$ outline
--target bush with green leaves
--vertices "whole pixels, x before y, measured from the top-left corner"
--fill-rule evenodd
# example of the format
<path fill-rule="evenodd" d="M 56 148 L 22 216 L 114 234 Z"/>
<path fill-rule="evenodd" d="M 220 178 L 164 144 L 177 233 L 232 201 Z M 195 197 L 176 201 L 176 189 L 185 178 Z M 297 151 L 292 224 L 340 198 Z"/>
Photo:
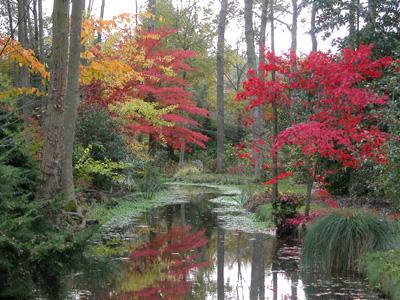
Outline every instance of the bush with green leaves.
<path fill-rule="evenodd" d="M 116 162 L 106 158 L 99 160 L 95 160 L 96 155 L 94 153 L 93 148 L 90 144 L 87 148 L 84 148 L 80 145 L 76 145 L 74 153 L 74 171 L 75 179 L 79 182 L 88 184 L 98 188 L 108 188 L 119 183 L 122 183 L 124 179 L 123 171 L 132 167 L 132 164 L 124 162 Z"/>
<path fill-rule="evenodd" d="M 52 298 L 57 298 L 54 293 L 58 293 L 60 287 L 57 283 L 62 275 L 71 270 L 82 255 L 90 234 L 87 230 L 81 234 L 76 234 L 68 230 L 62 225 L 56 226 L 57 216 L 61 215 L 61 203 L 55 202 L 42 202 L 33 200 L 32 192 L 34 188 L 34 183 L 30 182 L 29 175 L 32 170 L 11 165 L 6 156 L 7 153 L 3 153 L 0 163 L 0 298 L 13 299 L 32 299 L 36 290 L 41 290 Z M 52 284 L 44 284 L 42 283 L 51 280 Z"/>
<path fill-rule="evenodd" d="M 369 282 L 372 286 L 377 288 L 381 291 L 387 296 L 391 299 L 400 299 L 400 249 L 392 249 L 385 251 L 380 251 L 366 254 L 362 259 L 362 267 L 363 271 L 367 276 Z"/>
<path fill-rule="evenodd" d="M 124 160 L 127 154 L 127 146 L 124 140 L 124 136 L 119 129 L 120 128 L 118 122 L 112 119 L 109 114 L 102 106 L 92 104 L 94 105 L 87 105 L 80 107 L 77 123 L 76 142 L 77 144 L 81 144 L 84 148 L 91 147 L 92 156 L 94 160 L 100 161 L 107 158 L 114 162 Z"/>
<path fill-rule="evenodd" d="M 316 268 L 327 274 L 334 272 L 344 272 L 352 270 L 357 270 L 359 267 L 359 259 L 363 254 L 373 251 L 388 249 L 398 246 L 399 238 L 394 226 L 383 218 L 364 212 L 358 210 L 344 209 L 334 211 L 330 214 L 316 220 L 307 230 L 302 251 L 302 266 Z"/>

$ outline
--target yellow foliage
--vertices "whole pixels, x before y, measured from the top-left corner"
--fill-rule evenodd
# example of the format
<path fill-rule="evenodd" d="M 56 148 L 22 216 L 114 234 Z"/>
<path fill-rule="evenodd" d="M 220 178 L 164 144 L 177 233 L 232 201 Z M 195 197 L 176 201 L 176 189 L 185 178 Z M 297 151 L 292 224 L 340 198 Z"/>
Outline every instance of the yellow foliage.
<path fill-rule="evenodd" d="M 130 122 L 134 119 L 139 117 L 144 119 L 151 123 L 154 126 L 173 126 L 174 124 L 166 121 L 162 119 L 162 116 L 175 110 L 177 106 L 168 106 L 160 109 L 158 103 L 151 102 L 147 102 L 141 99 L 126 99 L 123 103 L 119 102 L 109 105 L 110 111 L 115 112 L 118 117 L 123 121 Z"/>
<path fill-rule="evenodd" d="M 39 89 L 32 87 L 22 87 L 20 88 L 11 88 L 7 90 L 0 92 L 0 101 L 5 99 L 14 98 L 24 94 L 31 95 L 41 96 L 42 94 Z"/>
<path fill-rule="evenodd" d="M 35 56 L 33 51 L 31 49 L 27 49 L 23 48 L 21 44 L 17 41 L 13 40 L 9 37 L 0 37 L 0 52 L 1 54 L 0 59 L 4 59 L 16 63 L 20 66 L 24 66 L 28 67 L 31 73 L 37 73 L 44 79 L 49 79 L 50 75 L 46 70 L 45 65 L 40 62 Z"/>

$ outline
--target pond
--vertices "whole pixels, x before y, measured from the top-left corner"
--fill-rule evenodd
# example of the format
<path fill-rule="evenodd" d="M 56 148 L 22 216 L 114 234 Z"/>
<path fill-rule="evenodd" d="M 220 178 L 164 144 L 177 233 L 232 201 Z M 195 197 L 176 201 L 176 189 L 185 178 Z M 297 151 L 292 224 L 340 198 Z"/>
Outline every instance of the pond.
<path fill-rule="evenodd" d="M 319 274 L 299 271 L 299 259 L 300 243 L 296 240 L 278 240 L 272 235 L 259 230 L 244 232 L 233 229 L 224 222 L 226 213 L 232 213 L 226 206 L 210 201 L 221 195 L 215 189 L 174 186 L 173 189 L 179 199 L 172 204 L 150 211 L 129 225 L 119 229 L 119 233 L 126 241 L 126 255 L 111 259 L 115 265 L 114 271 L 107 271 L 109 276 L 105 276 L 102 272 L 91 272 L 89 276 L 79 273 L 66 278 L 68 293 L 67 299 L 275 299 L 382 299 L 368 288 L 367 283 L 358 274 L 352 274 L 342 277 L 325 278 Z"/>

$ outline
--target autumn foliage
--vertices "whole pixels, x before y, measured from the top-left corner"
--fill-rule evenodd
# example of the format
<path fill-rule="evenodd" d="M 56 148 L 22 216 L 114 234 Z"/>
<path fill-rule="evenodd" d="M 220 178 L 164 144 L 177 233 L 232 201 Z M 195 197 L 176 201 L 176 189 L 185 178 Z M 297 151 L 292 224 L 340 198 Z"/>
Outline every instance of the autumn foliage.
<path fill-rule="evenodd" d="M 86 31 L 90 34 L 99 30 L 104 30 L 105 41 L 101 43 L 91 43 L 91 38 L 86 38 L 88 45 L 85 55 L 88 64 L 83 68 L 81 81 L 87 103 L 99 103 L 109 109 L 111 114 L 124 120 L 124 129 L 132 135 L 140 134 L 148 134 L 154 139 L 170 145 L 175 148 L 180 148 L 182 144 L 204 147 L 208 138 L 204 135 L 197 131 L 198 124 L 192 116 L 208 116 L 208 112 L 201 108 L 197 107 L 192 94 L 188 91 L 184 73 L 194 71 L 185 61 L 195 56 L 195 52 L 179 49 L 174 49 L 164 46 L 164 40 L 176 32 L 165 29 L 159 29 L 154 32 L 137 31 L 127 25 L 129 16 L 121 16 L 109 23 L 100 22 L 99 24 L 88 21 L 87 26 L 93 29 Z M 119 34 L 114 34 L 116 29 Z"/>
<path fill-rule="evenodd" d="M 392 58 L 386 57 L 376 60 L 372 59 L 371 54 L 372 46 L 362 45 L 357 50 L 345 49 L 335 55 L 328 53 L 314 52 L 303 58 L 298 58 L 292 53 L 283 57 L 279 57 L 270 52 L 266 54 L 267 63 L 262 63 L 259 68 L 264 77 L 255 76 L 254 72 L 249 72 L 248 80 L 243 85 L 244 91 L 238 94 L 238 99 L 247 101 L 247 110 L 261 104 L 267 106 L 272 103 L 277 103 L 282 107 L 300 107 L 303 114 L 300 118 L 293 118 L 293 125 L 281 131 L 272 146 L 272 155 L 285 146 L 300 150 L 301 157 L 297 156 L 294 162 L 297 166 L 306 166 L 306 162 L 315 161 L 322 158 L 338 162 L 344 167 L 357 168 L 366 160 L 373 160 L 379 163 L 385 162 L 385 143 L 390 135 L 378 128 L 379 112 L 379 107 L 386 103 L 386 96 L 377 94 L 362 85 L 366 82 L 381 77 L 384 70 L 392 63 Z M 266 182 L 271 184 L 292 174 L 285 172 Z M 277 73 L 276 79 L 272 80 L 270 74 L 273 70 Z"/>
<path fill-rule="evenodd" d="M 158 268 L 158 279 L 149 286 L 139 290 L 131 291 L 127 291 L 117 296 L 116 299 L 147 299 L 151 300 L 164 299 L 184 299 L 191 290 L 191 283 L 186 279 L 190 271 L 208 265 L 208 261 L 201 261 L 199 250 L 208 243 L 208 239 L 205 235 L 205 229 L 194 232 L 192 232 L 190 227 L 172 227 L 168 232 L 156 234 L 151 240 L 132 252 L 130 256 L 129 266 L 132 272 L 146 272 L 140 268 Z"/>

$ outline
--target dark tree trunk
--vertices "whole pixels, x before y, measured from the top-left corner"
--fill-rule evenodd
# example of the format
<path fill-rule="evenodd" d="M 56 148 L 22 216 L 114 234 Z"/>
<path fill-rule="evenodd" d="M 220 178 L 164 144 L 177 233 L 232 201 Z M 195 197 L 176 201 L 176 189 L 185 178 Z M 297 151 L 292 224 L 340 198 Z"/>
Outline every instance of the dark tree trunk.
<path fill-rule="evenodd" d="M 253 70 L 257 73 L 257 67 L 255 47 L 255 43 L 253 25 L 253 0 L 244 0 L 244 8 L 245 30 L 245 37 L 247 48 L 247 62 L 248 68 Z M 254 120 L 252 127 L 252 136 L 255 143 L 262 138 L 263 126 L 263 116 L 261 113 L 263 110 L 259 107 L 254 107 L 251 112 Z M 260 180 L 263 175 L 263 152 L 261 148 L 259 152 L 254 154 L 255 163 L 255 167 L 254 171 L 256 180 Z"/>
<path fill-rule="evenodd" d="M 27 4 L 27 0 L 18 0 L 18 39 L 20 43 L 25 49 L 29 49 L 29 42 L 27 34 L 27 25 L 28 11 L 29 7 Z M 30 105 L 31 107 L 30 98 L 26 95 L 22 95 L 23 114 L 24 128 L 23 134 L 24 138 L 25 146 L 28 146 L 30 142 L 29 124 L 29 120 L 31 113 Z M 25 88 L 29 87 L 29 71 L 27 66 L 20 66 L 19 69 L 19 74 L 18 87 Z"/>
<path fill-rule="evenodd" d="M 278 135 L 278 110 L 277 103 L 273 103 L 272 106 L 273 120 L 272 125 L 273 141 L 274 143 Z M 275 52 L 275 48 L 274 13 L 274 2 L 275 1 L 271 0 L 270 5 L 270 11 L 271 33 L 271 51 Z M 278 152 L 272 156 L 272 174 L 273 178 L 278 177 Z M 279 192 L 278 187 L 278 182 L 275 182 L 272 186 L 272 198 L 273 202 L 278 201 L 278 196 Z M 272 73 L 272 80 L 275 81 L 275 70 Z"/>
<path fill-rule="evenodd" d="M 217 154 L 216 161 L 217 165 L 216 170 L 218 172 L 223 172 L 224 166 L 223 156 L 224 150 L 224 50 L 225 44 L 224 40 L 225 38 L 226 18 L 227 12 L 228 0 L 221 0 L 221 7 L 219 17 L 218 30 L 217 53 Z"/>
<path fill-rule="evenodd" d="M 368 22 L 371 27 L 374 28 L 376 23 L 377 13 L 377 0 L 368 0 Z"/>
<path fill-rule="evenodd" d="M 67 86 L 64 103 L 64 132 L 63 136 L 64 140 L 63 144 L 62 167 L 62 175 L 61 179 L 62 185 L 62 191 L 66 201 L 76 201 L 73 177 L 73 164 L 72 166 L 73 149 L 76 127 L 77 108 L 80 96 L 79 87 L 80 62 L 81 42 L 82 17 L 85 7 L 85 0 L 73 0 L 72 3 L 71 28 L 70 39 L 69 56 L 68 73 Z"/>
<path fill-rule="evenodd" d="M 318 45 L 317 39 L 316 24 L 317 5 L 317 0 L 313 0 L 312 4 L 311 17 L 311 27 L 310 32 L 312 44 L 312 51 L 317 51 Z"/>
<path fill-rule="evenodd" d="M 349 4 L 349 34 L 351 43 L 351 47 L 354 48 L 356 47 L 356 0 L 351 0 Z"/>
<path fill-rule="evenodd" d="M 64 97 L 66 85 L 68 52 L 69 11 L 69 0 L 54 0 L 53 19 L 52 57 L 51 62 L 51 78 L 48 101 L 44 119 L 43 142 L 42 159 L 40 168 L 41 174 L 41 181 L 38 187 L 37 198 L 46 200 L 54 198 L 60 186 L 60 179 L 61 149 L 63 141 L 63 123 Z"/>
<path fill-rule="evenodd" d="M 34 26 L 34 33 L 33 37 L 34 43 L 33 41 L 34 49 L 35 53 L 38 58 L 39 56 L 39 26 L 38 21 L 37 4 L 37 0 L 33 0 L 32 10 L 33 14 Z"/>
<path fill-rule="evenodd" d="M 105 2 L 105 0 L 102 0 L 101 8 L 100 13 L 100 20 L 103 20 L 104 18 Z M 100 43 L 102 38 L 101 35 L 101 31 L 99 31 L 98 34 L 97 38 L 97 42 Z"/>
<path fill-rule="evenodd" d="M 13 15 L 12 9 L 11 5 L 10 0 L 7 0 L 7 10 L 9 22 L 9 30 L 11 38 L 14 40 L 15 38 L 14 34 L 13 19 L 12 15 Z"/>

